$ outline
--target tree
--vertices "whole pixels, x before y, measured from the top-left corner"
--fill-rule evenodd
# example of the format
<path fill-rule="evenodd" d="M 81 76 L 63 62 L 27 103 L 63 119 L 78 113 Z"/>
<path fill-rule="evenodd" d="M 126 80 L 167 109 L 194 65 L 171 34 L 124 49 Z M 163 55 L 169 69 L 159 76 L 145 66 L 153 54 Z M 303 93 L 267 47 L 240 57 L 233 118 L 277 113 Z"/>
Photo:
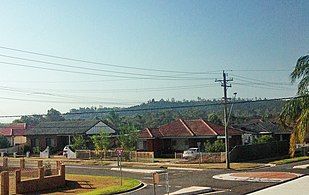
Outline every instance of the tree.
<path fill-rule="evenodd" d="M 109 135 L 106 131 L 102 130 L 101 130 L 99 134 L 100 135 L 93 135 L 91 138 L 91 139 L 94 144 L 95 148 L 97 151 L 101 151 L 103 150 L 105 151 L 109 149 L 110 145 L 110 139 Z"/>
<path fill-rule="evenodd" d="M 217 140 L 213 143 L 209 143 L 211 142 L 207 141 L 204 143 L 205 151 L 210 153 L 213 152 L 224 152 L 225 150 L 225 143 L 221 140 Z"/>
<path fill-rule="evenodd" d="M 212 113 L 208 115 L 208 121 L 215 124 L 220 125 L 222 125 L 222 122 L 219 116 L 214 113 Z"/>
<path fill-rule="evenodd" d="M 28 125 L 36 125 L 45 119 L 40 115 L 33 115 L 31 116 L 21 116 L 21 118 L 20 119 L 16 119 L 12 122 L 15 123 L 26 123 Z"/>
<path fill-rule="evenodd" d="M 258 138 L 253 141 L 254 144 L 262 144 L 272 142 L 274 139 L 269 135 L 262 135 L 262 136 Z"/>
<path fill-rule="evenodd" d="M 282 111 L 280 115 L 280 119 L 283 125 L 286 127 L 293 129 L 290 139 L 290 156 L 293 157 L 295 156 L 296 143 L 303 143 L 308 132 L 309 124 L 309 94 L 308 90 L 309 82 L 309 55 L 306 55 L 299 58 L 293 71 L 290 76 L 292 83 L 297 82 L 295 81 L 300 80 L 298 86 L 298 90 L 297 94 L 301 96 L 300 97 L 292 99 L 285 104 Z"/>
<path fill-rule="evenodd" d="M 7 137 L 1 136 L 0 137 L 0 148 L 8 148 L 10 145 L 9 141 L 5 138 Z"/>
<path fill-rule="evenodd" d="M 114 127 L 114 128 L 118 129 L 121 125 L 122 120 L 118 113 L 114 112 L 116 111 L 111 111 L 106 118 L 106 119 L 110 126 Z"/>
<path fill-rule="evenodd" d="M 86 143 L 86 141 L 82 135 L 77 135 L 73 137 L 73 141 L 72 148 L 75 150 L 82 150 L 87 148 Z"/>
<path fill-rule="evenodd" d="M 46 121 L 64 121 L 65 119 L 61 114 L 60 112 L 52 108 L 51 109 L 47 111 L 47 113 L 46 118 L 45 116 Z"/>
<path fill-rule="evenodd" d="M 120 148 L 121 147 L 128 151 L 132 151 L 136 150 L 137 141 L 138 137 L 138 130 L 132 124 L 128 124 L 126 125 L 122 125 L 120 129 L 120 134 L 118 140 L 120 144 Z"/>

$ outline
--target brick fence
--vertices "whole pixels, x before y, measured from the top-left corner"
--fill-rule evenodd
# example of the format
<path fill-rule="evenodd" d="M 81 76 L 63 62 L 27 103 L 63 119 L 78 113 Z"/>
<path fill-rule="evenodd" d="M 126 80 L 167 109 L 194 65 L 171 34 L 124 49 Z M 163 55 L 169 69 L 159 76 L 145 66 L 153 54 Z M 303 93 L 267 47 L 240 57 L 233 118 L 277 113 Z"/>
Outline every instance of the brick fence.
<path fill-rule="evenodd" d="M 20 167 L 16 170 L 14 172 L 13 176 L 10 177 L 9 175 L 8 159 L 3 157 L 3 163 L 0 169 L 1 173 L 0 178 L 0 184 L 1 188 L 0 191 L 0 195 L 8 195 L 10 191 L 10 193 L 16 194 L 37 192 L 43 190 L 56 189 L 60 187 L 65 186 L 65 165 L 61 164 L 58 160 L 56 164 L 57 165 L 56 169 L 51 169 L 48 174 L 43 165 L 42 159 L 37 162 L 38 168 L 27 170 L 29 169 L 25 169 L 25 160 L 20 158 Z M 21 180 L 22 177 L 27 177 L 27 178 L 31 177 L 31 179 Z"/>

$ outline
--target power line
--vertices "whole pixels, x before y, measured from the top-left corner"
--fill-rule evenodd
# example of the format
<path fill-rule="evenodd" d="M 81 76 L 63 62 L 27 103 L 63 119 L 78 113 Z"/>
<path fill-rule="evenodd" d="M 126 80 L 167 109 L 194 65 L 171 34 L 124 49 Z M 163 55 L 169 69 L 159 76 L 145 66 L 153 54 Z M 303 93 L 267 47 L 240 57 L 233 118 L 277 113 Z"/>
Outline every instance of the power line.
<path fill-rule="evenodd" d="M 98 101 L 88 101 L 90 102 L 84 101 L 79 102 L 75 101 L 63 101 L 49 100 L 31 99 L 24 99 L 18 98 L 4 97 L 0 96 L 0 99 L 9 100 L 19 101 L 32 102 L 48 103 L 52 103 L 69 104 L 106 104 L 123 105 L 128 105 L 134 103 L 141 103 L 139 102 L 132 102 L 122 103 L 116 102 Z"/>
<path fill-rule="evenodd" d="M 1 49 L 4 49 L 19 52 L 36 55 L 53 58 L 71 61 L 79 62 L 83 63 L 99 65 L 112 67 L 121 68 L 131 69 L 135 70 L 152 71 L 158 72 L 173 73 L 183 73 L 188 74 L 186 73 L 195 74 L 201 74 L 201 72 L 196 72 L 182 71 L 178 71 L 172 70 L 174 71 L 168 70 L 157 69 L 147 68 L 141 68 L 128 66 L 112 64 L 99 62 L 92 61 L 88 60 L 78 59 L 66 57 L 59 56 L 47 54 L 36 52 L 25 50 L 18 49 L 9 47 L 0 46 Z M 213 71 L 213 73 L 217 72 L 219 71 Z M 212 72 L 207 72 L 210 73 Z"/>
<path fill-rule="evenodd" d="M 104 74 L 92 73 L 88 72 L 84 72 L 69 70 L 60 69 L 52 68 L 48 68 L 39 66 L 27 65 L 15 63 L 5 62 L 0 62 L 0 63 L 8 65 L 23 67 L 30 68 L 45 70 L 61 72 L 68 73 L 72 73 L 89 75 L 100 76 L 108 77 L 127 78 L 132 79 L 136 79 L 159 80 L 212 80 L 215 78 L 204 78 L 198 77 L 200 78 L 185 77 L 167 76 L 161 76 L 160 78 L 152 77 L 135 77 L 116 75 Z"/>
<path fill-rule="evenodd" d="M 231 69 L 226 71 L 231 71 L 231 72 L 235 71 L 248 72 L 275 72 L 273 71 L 282 72 L 291 71 L 292 69 L 294 67 L 291 67 L 291 69 Z"/>
<path fill-rule="evenodd" d="M 188 108 L 203 107 L 218 106 L 223 104 L 221 103 L 209 103 L 207 104 L 188 105 L 178 106 L 170 106 L 162 107 L 146 108 L 142 108 L 130 109 L 132 108 L 126 109 L 122 109 L 120 110 L 119 108 L 115 109 L 111 108 L 110 110 L 94 111 L 84 112 L 64 113 L 63 112 L 62 116 L 71 115 L 93 114 L 101 114 L 108 113 L 112 111 L 118 113 L 134 112 L 143 111 L 165 110 L 170 109 L 181 109 Z M 299 96 L 295 97 L 291 97 L 273 98 L 269 99 L 253 100 L 248 100 L 232 102 L 227 102 L 228 106 L 230 104 L 236 104 L 255 103 L 262 102 L 277 101 L 281 101 L 295 99 L 303 98 L 306 96 Z M 0 118 L 14 118 L 24 116 L 46 116 L 46 114 L 32 114 L 28 115 L 26 114 L 24 115 L 0 115 Z"/>
<path fill-rule="evenodd" d="M 287 85 L 291 86 L 292 85 L 291 83 L 279 82 L 273 82 L 262 80 L 257 79 L 253 78 L 251 78 L 235 74 L 229 74 L 231 75 L 238 78 L 239 80 L 248 81 L 254 83 L 258 83 L 256 82 L 252 82 L 254 81 L 258 81 L 259 83 L 263 83 L 275 85 Z"/>
<path fill-rule="evenodd" d="M 83 70 L 105 72 L 121 74 L 139 76 L 155 77 L 162 78 L 189 78 L 187 77 L 181 77 L 173 75 L 168 75 L 170 76 L 164 75 L 155 75 L 151 74 L 135 73 L 130 72 L 116 71 L 103 69 L 84 67 L 76 66 L 60 63 L 51 62 L 47 61 L 31 59 L 27 58 L 23 58 L 19 57 L 0 54 L 1 57 L 5 57 L 8 58 L 21 60 L 33 62 L 46 64 L 59 66 L 62 67 L 79 69 Z M 199 72 L 198 74 L 200 74 Z"/>
<path fill-rule="evenodd" d="M 213 78 L 192 78 L 188 77 L 184 78 L 185 77 L 171 78 L 161 78 L 143 77 L 133 77 L 116 75 L 112 75 L 93 73 L 87 72 L 83 72 L 77 71 L 67 70 L 52 68 L 42 67 L 30 65 L 18 64 L 19 63 L 2 62 L 0 61 L 1 64 L 11 65 L 14 66 L 31 68 L 45 70 L 61 72 L 66 73 L 71 73 L 80 74 L 98 76 L 110 77 L 125 78 L 136 79 L 159 80 L 184 80 L 182 79 L 189 80 L 204 80 L 215 79 Z"/>

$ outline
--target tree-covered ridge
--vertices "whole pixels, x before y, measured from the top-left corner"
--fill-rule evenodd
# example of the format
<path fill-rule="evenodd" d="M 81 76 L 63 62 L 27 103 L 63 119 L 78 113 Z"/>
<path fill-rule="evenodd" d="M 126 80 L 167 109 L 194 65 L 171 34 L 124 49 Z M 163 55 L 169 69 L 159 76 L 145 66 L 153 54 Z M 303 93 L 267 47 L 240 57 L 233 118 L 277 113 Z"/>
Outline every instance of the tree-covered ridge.
<path fill-rule="evenodd" d="M 211 121 L 215 123 L 220 123 L 217 118 L 223 118 L 223 112 L 220 100 L 207 100 L 199 98 L 198 100 L 185 100 L 181 101 L 169 100 L 162 100 L 157 101 L 153 99 L 146 103 L 126 108 L 101 108 L 91 107 L 75 109 L 71 109 L 68 115 L 65 115 L 66 120 L 85 119 L 101 119 L 117 129 L 117 124 L 121 125 L 121 123 L 129 123 L 140 129 L 147 127 L 156 127 L 170 122 L 178 118 L 189 119 L 203 118 Z M 253 102 L 234 104 L 230 122 L 233 123 L 241 122 L 249 118 L 257 117 L 262 118 L 277 117 L 281 111 L 285 101 L 277 100 L 275 101 L 269 101 Z M 233 101 L 236 102 L 248 101 L 253 99 L 239 99 Z M 185 107 L 188 106 L 188 108 L 174 108 L 177 107 Z M 157 109 L 160 108 L 165 108 L 167 107 L 171 109 Z M 82 114 L 71 114 L 73 113 L 84 113 Z M 114 111 L 122 111 L 120 112 L 111 112 Z M 218 117 L 213 116 L 215 113 Z M 198 106 L 200 105 L 206 105 L 204 106 Z"/>

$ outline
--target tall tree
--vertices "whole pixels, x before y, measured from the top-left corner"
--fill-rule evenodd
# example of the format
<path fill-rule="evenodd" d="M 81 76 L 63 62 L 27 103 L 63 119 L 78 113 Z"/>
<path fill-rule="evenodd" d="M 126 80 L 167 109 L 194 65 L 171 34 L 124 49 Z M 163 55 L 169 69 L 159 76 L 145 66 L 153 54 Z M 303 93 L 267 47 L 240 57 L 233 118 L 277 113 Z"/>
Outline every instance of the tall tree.
<path fill-rule="evenodd" d="M 94 144 L 96 150 L 99 151 L 103 151 L 101 150 L 107 151 L 109 149 L 110 145 L 110 137 L 108 133 L 102 129 L 98 135 L 93 135 L 91 138 L 91 139 Z"/>
<path fill-rule="evenodd" d="M 210 115 L 209 113 L 207 120 L 210 122 L 218 125 L 222 125 L 222 122 L 220 118 L 217 114 L 213 113 L 211 113 Z"/>
<path fill-rule="evenodd" d="M 47 111 L 47 113 L 46 118 L 45 116 L 46 121 L 64 121 L 65 119 L 61 114 L 60 112 L 55 109 L 51 108 L 51 109 Z"/>
<path fill-rule="evenodd" d="M 16 119 L 12 122 L 15 123 L 26 123 L 28 125 L 36 125 L 44 120 L 44 118 L 40 115 L 34 115 L 32 116 L 21 116 L 21 118 L 20 119 Z"/>
<path fill-rule="evenodd" d="M 138 136 L 138 131 L 132 124 L 128 124 L 126 125 L 122 125 L 120 129 L 120 134 L 118 138 L 120 144 L 120 148 L 121 147 L 128 151 L 134 151 L 136 148 Z"/>
<path fill-rule="evenodd" d="M 284 126 L 288 127 L 293 129 L 290 140 L 290 154 L 292 157 L 295 155 L 296 143 L 304 143 L 305 139 L 309 132 L 309 95 L 308 91 L 309 81 L 309 55 L 306 55 L 299 58 L 293 71 L 290 76 L 293 83 L 299 80 L 298 89 L 297 94 L 301 96 L 301 97 L 293 99 L 287 102 L 284 107 L 280 115 L 280 118 Z"/>
<path fill-rule="evenodd" d="M 114 112 L 116 111 L 111 111 L 106 118 L 106 119 L 110 126 L 112 126 L 114 128 L 118 129 L 121 125 L 122 120 L 118 113 Z"/>

